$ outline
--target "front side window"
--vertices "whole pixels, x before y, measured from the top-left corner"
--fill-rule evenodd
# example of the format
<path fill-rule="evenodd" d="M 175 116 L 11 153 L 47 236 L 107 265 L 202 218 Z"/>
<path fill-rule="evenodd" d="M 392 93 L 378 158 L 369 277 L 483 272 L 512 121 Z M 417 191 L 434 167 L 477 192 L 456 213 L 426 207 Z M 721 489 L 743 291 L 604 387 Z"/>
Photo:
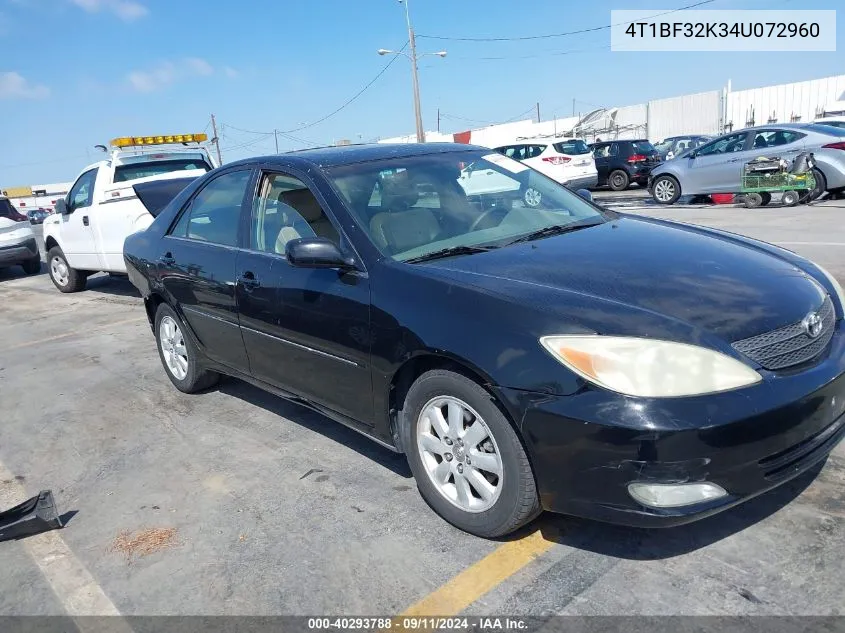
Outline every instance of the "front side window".
<path fill-rule="evenodd" d="M 271 173 L 264 176 L 253 209 L 250 235 L 250 249 L 283 255 L 288 242 L 294 239 L 313 237 L 324 237 L 339 245 L 339 234 L 310 189 L 299 178 L 279 173 Z"/>
<path fill-rule="evenodd" d="M 243 170 L 224 174 L 214 179 L 199 191 L 183 212 L 170 234 L 175 237 L 179 237 L 229 246 L 237 246 L 239 221 L 245 193 L 251 174 L 251 170 Z"/>
<path fill-rule="evenodd" d="M 199 159 L 179 159 L 177 160 L 163 160 L 120 165 L 115 167 L 114 182 L 124 182 L 152 176 L 156 176 L 177 171 L 200 170 L 207 172 L 212 168 L 204 161 Z"/>
<path fill-rule="evenodd" d="M 610 154 L 610 147 L 612 147 L 608 144 L 606 145 L 600 145 L 594 146 L 593 153 L 595 158 L 607 158 Z"/>
<path fill-rule="evenodd" d="M 539 157 L 545 150 L 547 146 L 545 145 L 531 145 L 526 147 L 526 158 L 532 158 Z"/>
<path fill-rule="evenodd" d="M 703 146 L 697 150 L 697 155 L 701 156 L 721 154 L 739 151 L 743 151 L 747 134 L 743 132 L 726 136 L 711 142 Z"/>
<path fill-rule="evenodd" d="M 85 172 L 81 175 L 71 189 L 68 196 L 68 206 L 70 211 L 80 208 L 88 207 L 92 205 L 93 201 L 94 188 L 97 174 L 97 168 Z"/>
<path fill-rule="evenodd" d="M 605 218 L 595 207 L 551 179 L 521 163 L 496 153 L 475 150 L 471 151 L 385 159 L 327 169 L 329 179 L 345 201 L 347 207 L 363 231 L 384 255 L 400 261 L 417 260 L 449 249 L 506 247 L 515 240 L 530 239 L 538 231 L 550 229 L 564 232 L 568 226 L 572 227 L 603 223 Z M 378 188 L 378 197 L 370 194 Z"/>

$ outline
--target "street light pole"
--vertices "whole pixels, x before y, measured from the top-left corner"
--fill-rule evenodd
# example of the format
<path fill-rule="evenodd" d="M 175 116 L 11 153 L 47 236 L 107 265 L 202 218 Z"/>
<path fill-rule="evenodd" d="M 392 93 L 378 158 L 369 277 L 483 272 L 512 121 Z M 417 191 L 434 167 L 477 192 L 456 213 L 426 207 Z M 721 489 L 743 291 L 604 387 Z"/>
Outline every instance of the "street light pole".
<path fill-rule="evenodd" d="M 409 0 L 398 0 L 404 4 L 409 41 L 410 51 L 410 60 L 412 68 L 412 79 L 417 143 L 425 143 L 425 133 L 422 120 L 420 95 L 419 90 L 418 68 L 414 30 L 411 24 L 409 12 Z"/>

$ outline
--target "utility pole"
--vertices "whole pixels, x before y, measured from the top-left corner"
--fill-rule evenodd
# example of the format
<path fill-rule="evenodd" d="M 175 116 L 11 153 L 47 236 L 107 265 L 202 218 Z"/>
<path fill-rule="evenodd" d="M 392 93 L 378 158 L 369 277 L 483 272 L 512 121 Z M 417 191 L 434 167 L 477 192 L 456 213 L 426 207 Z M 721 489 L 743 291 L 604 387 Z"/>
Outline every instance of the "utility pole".
<path fill-rule="evenodd" d="M 215 115 L 212 112 L 211 117 L 212 128 L 214 136 L 212 140 L 215 146 L 218 160 L 218 166 L 222 166 L 222 156 L 219 143 L 219 138 L 217 130 Z"/>
<path fill-rule="evenodd" d="M 575 116 L 576 100 L 577 99 L 573 98 L 572 113 L 573 118 Z"/>
<path fill-rule="evenodd" d="M 278 133 L 276 129 L 274 129 L 275 148 L 276 154 L 279 154 L 278 139 Z"/>
<path fill-rule="evenodd" d="M 537 123 L 539 123 L 541 122 L 540 113 L 540 105 L 538 101 L 536 105 L 537 119 Z"/>
<path fill-rule="evenodd" d="M 411 23 L 409 13 L 408 0 L 399 0 L 404 3 L 410 48 L 410 58 L 412 69 L 412 76 L 417 142 L 420 143 L 425 143 L 425 134 L 422 119 L 419 86 L 417 56 L 416 51 L 415 35 Z"/>

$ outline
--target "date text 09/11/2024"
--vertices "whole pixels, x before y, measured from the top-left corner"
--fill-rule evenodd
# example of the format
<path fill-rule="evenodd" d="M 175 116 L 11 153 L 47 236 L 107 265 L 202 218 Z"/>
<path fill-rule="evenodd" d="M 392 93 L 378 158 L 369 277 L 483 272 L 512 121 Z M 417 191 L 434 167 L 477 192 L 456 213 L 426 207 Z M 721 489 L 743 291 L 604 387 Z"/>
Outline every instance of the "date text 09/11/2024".
<path fill-rule="evenodd" d="M 465 631 L 471 629 L 496 630 L 511 630 L 518 631 L 528 629 L 528 624 L 524 619 L 505 617 L 480 617 L 476 618 L 458 617 L 410 616 L 391 617 L 371 617 L 309 618 L 307 622 L 307 628 L 311 630 L 368 630 L 381 631 L 394 629 L 398 631 L 407 630 L 454 630 Z"/>

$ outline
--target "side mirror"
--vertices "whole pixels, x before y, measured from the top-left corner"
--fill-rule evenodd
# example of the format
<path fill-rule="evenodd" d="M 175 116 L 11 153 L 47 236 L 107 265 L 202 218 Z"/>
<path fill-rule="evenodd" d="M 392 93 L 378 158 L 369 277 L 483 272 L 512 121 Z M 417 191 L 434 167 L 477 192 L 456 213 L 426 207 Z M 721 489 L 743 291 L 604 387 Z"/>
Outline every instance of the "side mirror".
<path fill-rule="evenodd" d="M 55 204 L 55 213 L 62 215 L 66 215 L 70 213 L 66 203 L 65 199 L 58 199 Z"/>
<path fill-rule="evenodd" d="M 304 268 L 335 268 L 344 270 L 354 268 L 354 260 L 350 257 L 344 256 L 336 245 L 326 238 L 316 237 L 312 238 L 301 238 L 292 240 L 287 243 L 285 249 L 286 258 L 291 265 Z"/>
<path fill-rule="evenodd" d="M 593 197 L 590 191 L 586 189 L 582 188 L 578 189 L 575 193 L 590 202 L 594 201 L 593 200 Z"/>

